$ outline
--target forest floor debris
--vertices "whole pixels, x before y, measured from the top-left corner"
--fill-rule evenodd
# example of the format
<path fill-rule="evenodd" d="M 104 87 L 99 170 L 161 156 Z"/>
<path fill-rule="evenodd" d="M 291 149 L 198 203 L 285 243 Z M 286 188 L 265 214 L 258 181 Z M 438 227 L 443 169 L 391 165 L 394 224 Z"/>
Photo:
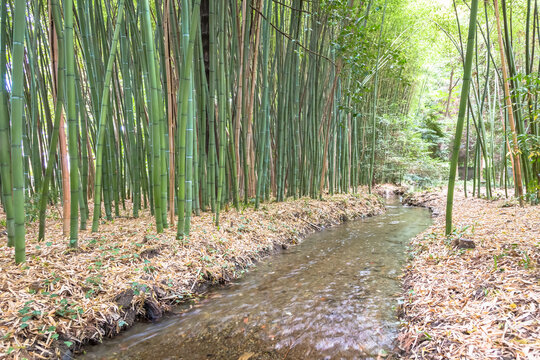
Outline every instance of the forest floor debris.
<path fill-rule="evenodd" d="M 434 225 L 412 240 L 411 251 L 412 258 L 403 276 L 404 292 L 404 303 L 401 311 L 404 324 L 399 337 L 399 345 L 405 359 L 540 359 L 540 207 L 534 206 L 518 207 L 515 201 L 502 198 L 490 201 L 471 197 L 465 198 L 463 191 L 456 193 L 454 205 L 453 220 L 455 231 L 449 238 L 444 235 L 446 196 L 446 189 L 410 195 L 406 200 L 409 204 L 428 207 L 436 214 Z"/>
<path fill-rule="evenodd" d="M 220 215 L 221 228 L 214 227 L 212 213 L 205 213 L 193 218 L 191 236 L 183 242 L 176 240 L 176 228 L 167 228 L 163 234 L 155 235 L 154 219 L 145 210 L 138 219 L 125 216 L 101 223 L 99 232 L 81 231 L 78 250 L 68 250 L 68 241 L 62 234 L 62 223 L 55 208 L 50 211 L 45 242 L 37 242 L 37 224 L 31 224 L 27 230 L 27 264 L 14 265 L 14 250 L 6 246 L 7 235 L 1 235 L 0 258 L 0 356 L 18 359 L 55 358 L 65 353 L 72 354 L 85 344 L 98 342 L 105 337 L 109 337 L 132 325 L 138 319 L 157 319 L 174 306 L 202 293 L 208 284 L 226 282 L 241 275 L 253 262 L 283 246 L 296 243 L 307 234 L 351 219 L 379 214 L 385 210 L 379 197 L 363 193 L 358 195 L 335 195 L 319 201 L 307 198 L 281 203 L 266 203 L 257 211 L 250 207 L 237 211 L 232 209 Z M 5 214 L 0 214 L 0 219 L 5 219 Z M 130 214 L 128 208 L 122 213 Z M 0 226 L 0 234 L 5 229 Z"/>

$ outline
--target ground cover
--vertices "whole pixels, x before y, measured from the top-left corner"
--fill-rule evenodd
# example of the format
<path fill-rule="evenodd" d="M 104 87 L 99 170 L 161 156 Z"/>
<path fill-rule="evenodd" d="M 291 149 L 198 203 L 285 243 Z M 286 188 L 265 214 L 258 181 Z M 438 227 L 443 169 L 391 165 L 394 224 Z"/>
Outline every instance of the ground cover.
<path fill-rule="evenodd" d="M 464 196 L 462 191 L 456 195 L 454 207 L 454 222 L 456 229 L 451 237 L 444 236 L 444 212 L 446 201 L 444 189 L 412 195 L 407 201 L 413 205 L 430 207 L 434 212 L 435 224 L 411 241 L 411 259 L 403 278 L 404 290 L 404 303 L 401 310 L 404 323 L 399 339 L 399 345 L 406 359 L 540 359 L 540 214 L 538 206 L 519 207 L 516 202 L 502 198 L 492 201 Z"/>

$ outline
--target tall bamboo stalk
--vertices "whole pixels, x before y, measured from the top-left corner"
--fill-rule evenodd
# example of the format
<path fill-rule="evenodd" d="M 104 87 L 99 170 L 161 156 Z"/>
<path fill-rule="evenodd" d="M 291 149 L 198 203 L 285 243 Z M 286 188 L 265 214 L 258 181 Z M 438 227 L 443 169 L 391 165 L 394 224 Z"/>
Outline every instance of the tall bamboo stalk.
<path fill-rule="evenodd" d="M 448 236 L 452 231 L 452 215 L 454 192 L 455 182 L 459 152 L 463 130 L 464 120 L 468 107 L 468 101 L 471 81 L 473 57 L 475 46 L 476 29 L 478 5 L 478 0 L 472 0 L 469 22 L 468 38 L 465 57 L 463 82 L 461 94 L 459 111 L 454 140 L 451 161 L 447 195 L 446 218 L 446 224 L 445 231 Z"/>
<path fill-rule="evenodd" d="M 93 232 L 99 231 L 98 230 L 101 213 L 102 178 L 103 170 L 103 154 L 109 108 L 110 90 L 110 84 L 112 77 L 112 70 L 116 53 L 118 40 L 120 33 L 121 26 L 124 14 L 124 0 L 120 0 L 118 8 L 117 19 L 106 69 L 105 76 L 104 85 L 101 98 L 101 106 L 99 116 L 96 157 L 96 176 L 94 190 L 94 198 L 95 200 L 92 227 Z"/>
<path fill-rule="evenodd" d="M 25 208 L 21 205 L 25 203 L 24 190 L 23 157 L 22 140 L 23 122 L 24 100 L 23 96 L 24 86 L 24 43 L 26 24 L 26 0 L 15 0 L 15 6 L 13 18 L 12 74 L 11 115 L 11 153 L 13 181 L 13 203 L 19 205 L 14 208 L 14 220 L 15 226 L 14 233 L 15 259 L 16 263 L 21 263 L 26 261 L 25 247 Z"/>
<path fill-rule="evenodd" d="M 6 223 L 9 246 L 14 246 L 15 228 L 14 209 L 12 195 L 12 175 L 9 128 L 8 97 L 6 85 L 6 62 L 7 58 L 6 37 L 6 26 L 8 13 L 7 12 L 6 0 L 0 2 L 0 60 L 0 177 L 2 188 L 2 194 L 6 215 Z"/>
<path fill-rule="evenodd" d="M 505 94 L 505 98 L 508 114 L 508 119 L 512 133 L 513 143 L 512 142 L 513 149 L 512 154 L 514 167 L 514 171 L 516 191 L 516 195 L 519 199 L 521 207 L 523 204 L 523 187 L 521 169 L 521 164 L 519 158 L 519 150 L 517 136 L 516 125 L 514 119 L 514 112 L 510 93 L 504 49 L 504 44 L 503 42 L 500 21 L 498 0 L 494 0 L 495 16 L 496 22 L 500 55 L 503 80 L 503 85 Z"/>
<path fill-rule="evenodd" d="M 71 194 L 70 198 L 71 202 L 70 207 L 71 216 L 70 223 L 70 240 L 69 245 L 72 249 L 77 247 L 78 237 L 79 211 L 78 213 L 79 199 L 79 188 L 78 141 L 77 116 L 75 84 L 75 61 L 73 19 L 73 0 L 65 0 L 65 7 L 64 11 L 65 21 L 65 25 L 64 29 L 66 46 L 65 45 L 66 66 L 67 104 L 67 114 L 69 139 L 70 181 L 70 190 Z"/>

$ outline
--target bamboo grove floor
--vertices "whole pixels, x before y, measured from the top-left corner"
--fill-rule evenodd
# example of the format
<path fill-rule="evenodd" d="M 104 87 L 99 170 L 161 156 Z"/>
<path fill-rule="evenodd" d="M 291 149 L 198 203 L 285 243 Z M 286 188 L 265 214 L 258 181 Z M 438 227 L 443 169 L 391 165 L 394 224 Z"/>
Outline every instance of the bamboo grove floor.
<path fill-rule="evenodd" d="M 112 336 L 131 325 L 138 319 L 156 319 L 176 304 L 184 302 L 203 292 L 209 283 L 226 282 L 240 275 L 255 261 L 279 248 L 298 242 L 306 234 L 350 219 L 382 213 L 384 209 L 379 197 L 365 194 L 367 189 L 360 195 L 335 195 L 321 200 L 303 199 L 281 203 L 262 204 L 258 212 L 251 207 L 238 211 L 232 209 L 220 215 L 222 225 L 218 230 L 213 224 L 213 214 L 205 213 L 192 219 L 192 233 L 189 239 L 183 242 L 175 240 L 176 230 L 172 227 L 156 237 L 153 218 L 145 211 L 136 219 L 129 217 L 129 208 L 122 212 L 123 217 L 101 223 L 99 232 L 81 231 L 78 250 L 69 252 L 66 238 L 62 236 L 62 225 L 56 209 L 50 211 L 45 242 L 37 243 L 37 224 L 29 224 L 27 231 L 27 264 L 14 265 L 14 250 L 6 246 L 5 229 L 0 228 L 0 310 L 0 357 L 20 359 L 25 358 L 56 358 L 62 353 L 74 353 L 84 344 L 99 342 L 102 338 Z M 0 214 L 0 219 L 5 219 L 5 214 Z"/>
<path fill-rule="evenodd" d="M 414 205 L 430 207 L 434 212 L 436 224 L 412 240 L 411 251 L 412 258 L 403 277 L 404 291 L 404 303 L 401 310 L 404 323 L 399 339 L 399 344 L 405 359 L 540 359 L 540 206 L 518 207 L 515 202 L 503 198 L 493 201 L 469 197 L 465 199 L 463 191 L 456 194 L 453 217 L 456 233 L 448 240 L 444 235 L 446 192 L 441 190 L 413 195 L 408 202 Z M 476 247 L 472 249 L 457 248 L 454 241 L 458 238 L 472 240 Z"/>

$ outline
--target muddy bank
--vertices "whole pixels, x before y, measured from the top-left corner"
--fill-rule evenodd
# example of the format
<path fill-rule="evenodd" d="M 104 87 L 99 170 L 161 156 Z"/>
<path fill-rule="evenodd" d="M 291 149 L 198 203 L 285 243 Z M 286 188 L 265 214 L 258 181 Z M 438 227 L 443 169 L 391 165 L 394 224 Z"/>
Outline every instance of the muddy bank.
<path fill-rule="evenodd" d="M 256 261 L 280 248 L 298 243 L 305 235 L 348 220 L 381 213 L 385 210 L 378 196 L 361 194 L 357 195 L 337 195 L 321 200 L 303 199 L 281 203 L 263 204 L 258 212 L 249 207 L 240 211 L 232 210 L 222 214 L 220 230 L 213 225 L 212 214 L 206 213 L 193 219 L 191 237 L 182 242 L 175 239 L 176 230 L 172 227 L 156 237 L 152 217 L 145 212 L 139 219 L 124 217 L 102 224 L 98 233 L 83 231 L 80 236 L 80 248 L 76 251 L 67 251 L 67 240 L 62 237 L 62 225 L 60 220 L 49 220 L 46 239 L 45 243 L 36 243 L 37 226 L 31 225 L 28 230 L 28 263 L 17 267 L 13 262 L 13 250 L 3 244 L 0 248 L 0 263 L 3 270 L 0 280 L 0 356 L 15 358 L 53 358 L 78 351 L 82 345 L 99 342 L 103 337 L 111 337 L 141 320 L 157 320 L 174 306 L 186 302 L 203 293 L 208 285 L 227 282 L 239 276 Z"/>
<path fill-rule="evenodd" d="M 447 192 L 443 189 L 406 196 L 406 204 L 430 208 L 437 215 L 433 226 L 412 240 L 411 249 L 411 258 L 403 278 L 404 302 L 401 312 L 404 323 L 399 338 L 399 345 L 404 359 L 444 359 L 448 358 L 479 359 L 540 359 L 540 272 L 538 267 L 540 259 L 540 212 L 537 206 L 517 207 L 515 201 L 504 199 L 490 201 L 474 198 L 465 198 L 463 192 L 458 192 L 455 199 L 453 219 L 456 230 L 449 238 L 444 235 L 444 218 Z"/>

